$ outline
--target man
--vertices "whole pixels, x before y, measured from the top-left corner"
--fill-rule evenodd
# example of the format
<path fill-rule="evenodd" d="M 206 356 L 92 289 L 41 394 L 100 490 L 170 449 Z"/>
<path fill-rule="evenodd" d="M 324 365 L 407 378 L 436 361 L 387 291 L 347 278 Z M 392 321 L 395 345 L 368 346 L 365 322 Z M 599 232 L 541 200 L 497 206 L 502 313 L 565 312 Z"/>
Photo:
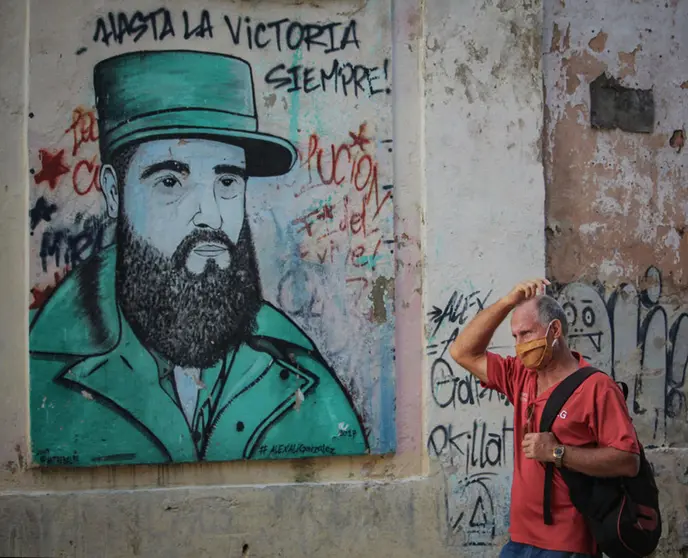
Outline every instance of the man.
<path fill-rule="evenodd" d="M 636 476 L 640 466 L 638 441 L 621 391 L 611 378 L 603 374 L 594 374 L 572 395 L 558 416 L 550 433 L 539 433 L 539 423 L 546 401 L 556 385 L 578 369 L 588 365 L 581 356 L 568 348 L 566 315 L 560 305 L 544 293 L 548 281 L 539 279 L 518 284 L 509 294 L 478 314 L 463 330 L 450 347 L 451 354 L 456 362 L 478 378 L 484 386 L 504 393 L 514 407 L 514 473 L 511 496 L 510 525 L 511 539 L 502 550 L 500 557 L 562 558 L 591 556 L 597 551 L 581 514 L 574 508 L 562 477 L 556 468 L 552 492 L 552 525 L 545 525 L 543 515 L 543 492 L 546 462 L 596 477 Z M 504 358 L 486 350 L 495 331 L 514 308 L 511 326 L 518 356 Z"/>
<path fill-rule="evenodd" d="M 294 147 L 285 140 L 258 132 L 250 65 L 235 57 L 188 51 L 134 52 L 106 60 L 95 66 L 94 77 L 102 165 L 100 179 L 107 215 L 116 221 L 116 242 L 72 272 L 30 323 L 31 434 L 34 459 L 40 463 L 80 465 L 293 457 L 365 453 L 368 447 L 364 429 L 345 390 L 309 338 L 284 314 L 262 298 L 259 270 L 245 207 L 246 184 L 250 176 L 279 176 L 289 171 L 296 158 Z"/>

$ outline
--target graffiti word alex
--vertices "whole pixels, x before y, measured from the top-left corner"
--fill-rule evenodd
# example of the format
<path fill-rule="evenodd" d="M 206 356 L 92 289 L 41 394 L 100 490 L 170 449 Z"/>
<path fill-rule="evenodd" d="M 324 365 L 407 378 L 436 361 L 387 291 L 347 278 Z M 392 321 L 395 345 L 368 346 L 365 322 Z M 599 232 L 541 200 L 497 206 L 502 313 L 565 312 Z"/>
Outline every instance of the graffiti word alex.
<path fill-rule="evenodd" d="M 251 50 L 273 48 L 279 51 L 293 51 L 304 48 L 308 51 L 319 50 L 326 54 L 346 50 L 350 46 L 360 50 L 356 21 L 319 23 L 304 23 L 286 18 L 268 21 L 253 20 L 248 17 L 223 15 L 214 19 L 208 10 L 203 10 L 196 14 L 192 14 L 185 10 L 181 14 L 181 18 L 173 16 L 172 12 L 165 7 L 149 12 L 110 12 L 96 20 L 93 41 L 107 46 L 124 43 L 126 38 L 135 43 L 145 37 L 158 41 L 162 41 L 169 37 L 182 37 L 187 40 L 194 38 L 212 39 L 216 37 L 229 38 L 235 46 L 244 46 Z"/>

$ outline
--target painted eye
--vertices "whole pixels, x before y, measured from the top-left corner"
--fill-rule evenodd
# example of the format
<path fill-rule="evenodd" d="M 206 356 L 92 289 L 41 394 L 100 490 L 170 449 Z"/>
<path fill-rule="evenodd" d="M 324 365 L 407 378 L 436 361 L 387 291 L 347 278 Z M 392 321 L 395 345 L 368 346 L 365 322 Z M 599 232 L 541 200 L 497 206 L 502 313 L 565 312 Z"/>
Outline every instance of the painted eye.
<path fill-rule="evenodd" d="M 594 325 L 596 316 L 592 308 L 588 306 L 583 309 L 582 319 L 585 326 L 590 327 Z"/>
<path fill-rule="evenodd" d="M 221 184 L 226 187 L 230 187 L 237 183 L 237 180 L 233 177 L 224 177 L 220 179 Z"/>
<path fill-rule="evenodd" d="M 176 177 L 172 176 L 165 176 L 156 181 L 156 185 L 160 185 L 169 188 L 173 188 L 178 185 L 180 185 L 180 181 Z"/>
<path fill-rule="evenodd" d="M 570 326 L 575 326 L 577 319 L 577 312 L 575 306 L 569 302 L 564 302 L 563 306 L 568 322 Z"/>

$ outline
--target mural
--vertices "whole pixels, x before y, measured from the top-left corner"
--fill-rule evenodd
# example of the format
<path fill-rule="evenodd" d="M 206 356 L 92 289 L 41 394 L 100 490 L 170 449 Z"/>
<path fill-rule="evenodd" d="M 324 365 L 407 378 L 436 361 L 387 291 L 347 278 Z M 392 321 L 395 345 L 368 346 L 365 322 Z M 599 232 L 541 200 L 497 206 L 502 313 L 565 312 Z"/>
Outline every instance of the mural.
<path fill-rule="evenodd" d="M 260 23 L 255 14 L 238 17 L 202 10 L 193 26 L 188 11 L 182 11 L 182 34 L 171 9 L 148 13 L 94 15 L 92 28 L 80 31 L 88 46 L 74 45 L 73 76 L 63 73 L 49 91 L 41 88 L 41 77 L 57 56 L 43 49 L 32 56 L 30 150 L 32 168 L 30 344 L 31 437 L 34 461 L 43 465 L 91 466 L 101 464 L 207 461 L 385 453 L 394 450 L 392 149 L 390 86 L 374 89 L 373 80 L 386 81 L 388 57 L 378 67 L 326 59 L 331 52 L 349 51 L 365 60 L 365 36 L 374 57 L 389 51 L 389 33 L 352 21 L 311 24 L 295 20 Z M 304 64 L 275 64 L 283 50 L 299 62 L 318 47 L 314 62 L 328 61 L 333 71 L 320 70 L 320 99 L 302 99 L 314 92 L 317 72 Z M 193 47 L 218 35 L 214 21 L 224 22 L 236 48 L 224 53 Z M 377 6 L 369 19 L 389 18 L 389 6 Z M 42 23 L 37 20 L 32 42 L 40 44 Z M 270 118 L 258 117 L 262 105 Z M 337 108 L 333 97 L 345 98 Z"/>

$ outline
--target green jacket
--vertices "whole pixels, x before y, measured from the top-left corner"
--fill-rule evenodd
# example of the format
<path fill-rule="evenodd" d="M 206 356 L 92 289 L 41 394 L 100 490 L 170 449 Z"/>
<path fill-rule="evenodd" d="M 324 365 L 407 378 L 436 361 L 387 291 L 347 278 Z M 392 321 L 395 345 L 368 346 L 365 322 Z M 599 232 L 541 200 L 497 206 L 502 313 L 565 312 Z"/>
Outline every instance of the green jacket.
<path fill-rule="evenodd" d="M 365 431 L 344 388 L 306 335 L 284 313 L 265 302 L 257 317 L 257 327 L 253 338 L 238 347 L 229 349 L 225 359 L 202 373 L 194 419 L 189 423 L 181 409 L 170 366 L 141 344 L 120 312 L 114 296 L 115 246 L 111 246 L 76 269 L 32 318 L 30 329 L 30 409 L 33 462 L 48 465 L 90 466 L 99 464 L 213 461 L 363 454 L 369 450 Z M 296 401 L 298 389 L 304 397 L 300 404 Z"/>

